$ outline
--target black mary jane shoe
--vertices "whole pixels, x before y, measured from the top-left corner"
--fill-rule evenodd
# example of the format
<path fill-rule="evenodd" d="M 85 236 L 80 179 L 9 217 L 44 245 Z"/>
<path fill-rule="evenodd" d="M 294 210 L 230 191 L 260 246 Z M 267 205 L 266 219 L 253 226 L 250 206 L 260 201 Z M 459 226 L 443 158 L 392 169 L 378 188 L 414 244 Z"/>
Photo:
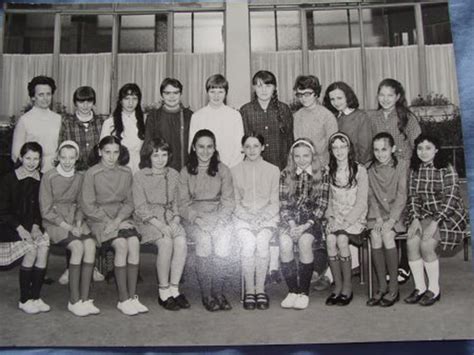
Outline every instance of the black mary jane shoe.
<path fill-rule="evenodd" d="M 245 294 L 245 296 L 243 302 L 243 308 L 246 310 L 255 310 L 256 306 L 256 295 L 254 294 Z"/>
<path fill-rule="evenodd" d="M 341 306 L 345 306 L 349 305 L 353 298 L 353 294 L 352 291 L 350 295 L 345 295 L 341 293 L 338 300 L 337 305 Z"/>
<path fill-rule="evenodd" d="M 425 293 L 419 293 L 421 292 L 417 289 L 414 289 L 409 296 L 404 299 L 404 302 L 408 304 L 417 304 L 421 299 Z"/>
<path fill-rule="evenodd" d="M 424 306 L 430 306 L 440 300 L 440 292 L 436 297 L 433 292 L 428 290 L 428 291 L 425 292 L 423 296 L 418 303 L 419 305 Z"/>
<path fill-rule="evenodd" d="M 187 309 L 191 307 L 190 303 L 189 302 L 184 295 L 185 294 L 180 294 L 176 297 L 174 297 L 174 300 L 177 305 L 182 309 Z"/>
<path fill-rule="evenodd" d="M 329 306 L 335 305 L 338 304 L 340 296 L 342 296 L 339 294 L 331 293 L 329 297 L 326 299 L 325 304 Z"/>
<path fill-rule="evenodd" d="M 367 306 L 371 307 L 379 305 L 384 296 L 387 292 L 385 291 L 380 291 L 380 290 L 376 292 L 373 297 L 369 299 L 366 303 Z"/>
<path fill-rule="evenodd" d="M 380 301 L 380 304 L 378 304 L 382 307 L 390 307 L 394 305 L 395 303 L 399 301 L 400 297 L 399 293 L 397 290 L 396 294 L 391 293 L 387 293 Z"/>
<path fill-rule="evenodd" d="M 202 301 L 203 305 L 207 311 L 211 312 L 215 312 L 220 310 L 220 306 L 216 299 L 215 298 L 211 296 L 212 297 L 203 297 Z"/>
<path fill-rule="evenodd" d="M 265 310 L 269 308 L 269 298 L 267 294 L 265 293 L 259 293 L 257 294 L 256 295 L 256 308 L 260 310 Z"/>
<path fill-rule="evenodd" d="M 180 307 L 176 302 L 174 298 L 170 296 L 169 298 L 168 298 L 164 301 L 162 301 L 160 297 L 158 297 L 158 301 L 159 305 L 163 307 L 164 309 L 172 311 L 176 311 L 180 309 Z"/>
<path fill-rule="evenodd" d="M 222 310 L 227 311 L 232 309 L 232 307 L 223 294 L 222 294 L 218 296 L 217 295 L 216 299 L 219 306 L 219 309 Z"/>

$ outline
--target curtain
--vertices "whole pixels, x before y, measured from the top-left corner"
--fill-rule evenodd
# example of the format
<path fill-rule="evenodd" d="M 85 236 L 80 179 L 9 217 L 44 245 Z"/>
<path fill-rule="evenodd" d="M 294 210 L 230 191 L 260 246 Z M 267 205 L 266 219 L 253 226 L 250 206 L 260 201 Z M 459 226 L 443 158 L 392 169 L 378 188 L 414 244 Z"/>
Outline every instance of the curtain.
<path fill-rule="evenodd" d="M 426 46 L 426 55 L 428 84 L 428 90 L 436 94 L 442 94 L 450 100 L 454 104 L 459 106 L 459 98 L 456 71 L 456 65 L 454 55 L 453 44 L 444 44 L 442 45 L 432 45 Z"/>

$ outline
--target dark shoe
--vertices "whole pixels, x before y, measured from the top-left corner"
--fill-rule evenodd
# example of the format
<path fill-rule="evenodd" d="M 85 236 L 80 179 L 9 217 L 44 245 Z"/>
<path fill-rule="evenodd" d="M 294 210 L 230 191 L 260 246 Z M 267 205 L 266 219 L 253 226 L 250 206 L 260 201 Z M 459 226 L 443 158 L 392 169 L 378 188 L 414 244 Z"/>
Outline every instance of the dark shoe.
<path fill-rule="evenodd" d="M 220 310 L 220 306 L 215 298 L 211 296 L 212 297 L 203 297 L 202 302 L 206 310 L 207 310 L 210 312 L 214 312 Z"/>
<path fill-rule="evenodd" d="M 331 293 L 331 295 L 326 299 L 325 304 L 329 306 L 330 306 L 338 304 L 339 299 L 340 295 L 340 294 Z"/>
<path fill-rule="evenodd" d="M 176 302 L 174 298 L 170 296 L 169 298 L 164 301 L 163 302 L 159 296 L 158 298 L 158 304 L 167 310 L 174 311 L 176 311 L 180 309 L 180 307 Z"/>
<path fill-rule="evenodd" d="M 313 289 L 317 291 L 322 291 L 327 290 L 330 286 L 331 285 L 330 281 L 328 277 L 324 275 L 322 275 L 322 276 L 318 278 L 314 284 Z"/>
<path fill-rule="evenodd" d="M 418 303 L 419 305 L 424 306 L 430 306 L 440 300 L 440 292 L 436 297 L 432 291 L 428 290 L 429 291 L 426 291 Z"/>
<path fill-rule="evenodd" d="M 220 310 L 226 310 L 224 311 L 230 310 L 233 308 L 222 293 L 221 295 L 216 297 L 217 302 L 219 306 Z"/>
<path fill-rule="evenodd" d="M 43 280 L 43 283 L 47 285 L 51 285 L 55 282 L 52 278 L 48 277 L 48 275 L 46 275 Z"/>
<path fill-rule="evenodd" d="M 259 293 L 257 294 L 256 295 L 256 308 L 260 310 L 265 310 L 269 308 L 269 299 L 267 294 L 265 293 Z"/>
<path fill-rule="evenodd" d="M 178 305 L 181 309 L 185 309 L 190 308 L 191 305 L 190 304 L 184 295 L 185 294 L 180 294 L 176 297 L 174 297 L 174 300 L 177 305 L 178 303 Z"/>
<path fill-rule="evenodd" d="M 254 310 L 256 307 L 256 298 L 255 294 L 245 294 L 245 296 L 243 302 L 243 308 L 247 310 Z"/>
<path fill-rule="evenodd" d="M 376 292 L 373 297 L 369 299 L 366 303 L 367 306 L 371 307 L 379 305 L 382 299 L 387 292 L 385 291 L 380 291 L 380 290 Z"/>
<path fill-rule="evenodd" d="M 337 305 L 342 306 L 346 306 L 352 301 L 353 297 L 353 294 L 352 291 L 350 295 L 345 295 L 341 293 L 338 300 Z"/>
<path fill-rule="evenodd" d="M 404 284 L 410 279 L 411 275 L 411 270 L 406 270 L 402 268 L 398 268 L 398 275 L 397 280 L 399 284 Z"/>
<path fill-rule="evenodd" d="M 398 303 L 400 296 L 398 291 L 396 294 L 388 293 L 380 300 L 380 306 L 383 307 L 389 307 L 393 306 L 397 301 Z"/>
<path fill-rule="evenodd" d="M 404 302 L 408 304 L 415 304 L 419 302 L 420 300 L 424 295 L 424 293 L 419 293 L 421 292 L 417 289 L 414 289 L 410 295 L 404 299 Z"/>

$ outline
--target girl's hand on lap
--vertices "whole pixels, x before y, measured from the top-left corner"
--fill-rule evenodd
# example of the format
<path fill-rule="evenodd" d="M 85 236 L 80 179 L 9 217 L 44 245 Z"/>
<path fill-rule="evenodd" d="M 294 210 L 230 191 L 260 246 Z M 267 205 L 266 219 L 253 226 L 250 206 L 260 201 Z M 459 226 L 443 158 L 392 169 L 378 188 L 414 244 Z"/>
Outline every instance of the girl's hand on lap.
<path fill-rule="evenodd" d="M 418 234 L 422 234 L 421 233 L 422 230 L 420 221 L 418 219 L 414 219 L 410 225 L 407 232 L 407 236 L 410 238 L 412 238 Z"/>
<path fill-rule="evenodd" d="M 382 218 L 378 218 L 375 223 L 373 229 L 375 232 L 380 234 L 382 230 L 382 228 L 384 224 L 384 222 Z"/>
<path fill-rule="evenodd" d="M 32 237 L 30 233 L 22 226 L 20 225 L 17 229 L 17 231 L 21 239 L 28 242 L 32 242 Z"/>
<path fill-rule="evenodd" d="M 393 220 L 390 219 L 383 223 L 382 228 L 381 230 L 383 234 L 387 234 L 388 233 L 393 229 L 394 225 L 395 224 Z"/>
<path fill-rule="evenodd" d="M 82 229 L 81 228 L 76 226 L 72 228 L 71 233 L 76 237 L 80 237 L 82 233 Z"/>
<path fill-rule="evenodd" d="M 114 219 L 114 220 L 109 221 L 106 226 L 104 230 L 104 233 L 108 234 L 109 233 L 113 232 L 113 231 L 118 229 L 120 222 L 118 220 Z"/>

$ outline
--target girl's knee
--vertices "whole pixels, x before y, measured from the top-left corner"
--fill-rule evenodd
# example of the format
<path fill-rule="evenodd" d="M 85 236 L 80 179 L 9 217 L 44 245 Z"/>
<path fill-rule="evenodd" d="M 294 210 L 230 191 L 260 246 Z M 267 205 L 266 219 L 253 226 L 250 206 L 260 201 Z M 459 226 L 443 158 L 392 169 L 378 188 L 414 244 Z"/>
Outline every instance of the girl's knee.
<path fill-rule="evenodd" d="M 37 255 L 37 249 L 33 247 L 24 255 L 22 262 L 22 266 L 27 267 L 31 267 L 34 265 Z"/>
<path fill-rule="evenodd" d="M 370 236 L 370 238 L 371 246 L 376 249 L 380 249 L 382 246 L 382 239 L 381 235 L 373 230 L 372 229 Z"/>
<path fill-rule="evenodd" d="M 347 236 L 345 235 L 339 235 L 337 238 L 337 246 L 339 250 L 349 250 L 349 240 Z"/>
<path fill-rule="evenodd" d="M 49 247 L 45 246 L 41 246 L 37 248 L 37 253 L 36 257 L 35 266 L 42 268 L 46 267 L 49 250 Z"/>
<path fill-rule="evenodd" d="M 300 237 L 298 241 L 298 245 L 300 252 L 303 251 L 308 250 L 312 250 L 312 246 L 314 239 L 315 238 L 311 235 L 306 233 Z"/>
<path fill-rule="evenodd" d="M 71 253 L 71 260 L 73 260 L 73 264 L 79 264 L 82 259 L 84 252 L 84 247 L 81 241 L 79 240 L 75 240 L 71 242 L 70 242 L 67 247 L 69 249 Z"/>
<path fill-rule="evenodd" d="M 431 257 L 436 254 L 436 250 L 437 242 L 433 239 L 429 238 L 431 239 L 426 240 L 422 240 L 420 244 L 420 248 L 421 254 L 424 260 L 427 257 Z"/>
<path fill-rule="evenodd" d="M 329 256 L 333 256 L 337 255 L 337 240 L 335 235 L 333 234 L 329 234 L 326 238 L 326 244 L 327 252 Z"/>
<path fill-rule="evenodd" d="M 176 237 L 173 241 L 173 248 L 175 252 L 187 253 L 187 242 L 185 237 L 178 236 L 180 237 Z"/>
<path fill-rule="evenodd" d="M 267 258 L 269 255 L 269 239 L 259 238 L 261 239 L 257 240 L 256 251 L 256 255 L 261 258 Z"/>
<path fill-rule="evenodd" d="M 157 245 L 159 249 L 164 250 L 172 250 L 173 244 L 173 242 L 171 238 L 164 236 L 163 237 L 157 240 Z"/>
<path fill-rule="evenodd" d="M 114 249 L 116 257 L 126 257 L 128 253 L 128 245 L 127 241 L 123 238 L 118 238 L 120 239 L 116 239 L 112 242 L 112 246 Z"/>
<path fill-rule="evenodd" d="M 388 232 L 390 233 L 387 233 L 382 236 L 383 240 L 383 244 L 386 249 L 390 249 L 395 248 L 395 234 L 392 232 Z"/>
<path fill-rule="evenodd" d="M 284 234 L 280 236 L 279 244 L 280 246 L 280 252 L 283 253 L 291 253 L 293 249 L 293 242 L 291 238 L 288 235 Z"/>

